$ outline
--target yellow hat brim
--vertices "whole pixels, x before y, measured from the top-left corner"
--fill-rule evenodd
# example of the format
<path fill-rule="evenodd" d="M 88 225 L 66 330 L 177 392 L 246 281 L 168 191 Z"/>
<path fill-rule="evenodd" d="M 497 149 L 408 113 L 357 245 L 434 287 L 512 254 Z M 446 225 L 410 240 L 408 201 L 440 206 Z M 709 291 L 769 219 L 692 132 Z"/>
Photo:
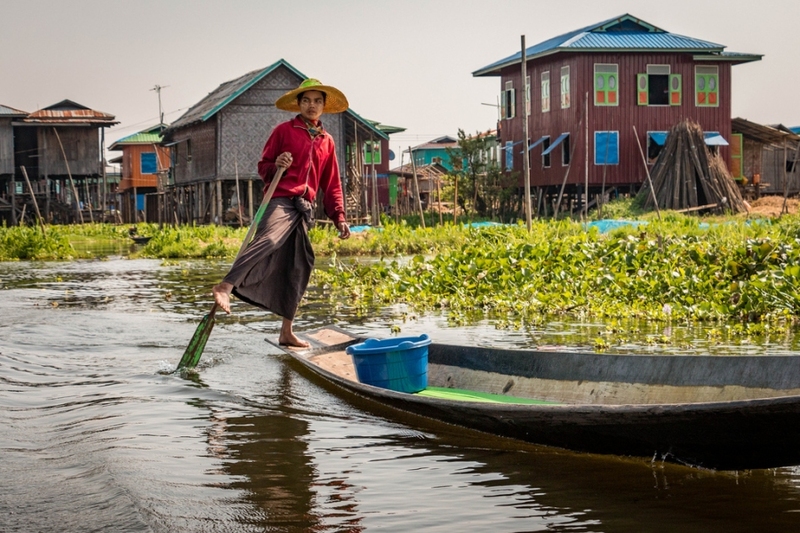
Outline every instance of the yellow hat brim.
<path fill-rule="evenodd" d="M 297 101 L 297 96 L 301 93 L 309 91 L 317 91 L 324 92 L 326 96 L 325 99 L 324 113 L 338 113 L 346 111 L 350 106 L 344 94 L 339 90 L 334 87 L 326 85 L 319 84 L 305 86 L 303 85 L 284 94 L 276 101 L 275 105 L 278 109 L 295 112 L 300 112 L 300 108 Z"/>

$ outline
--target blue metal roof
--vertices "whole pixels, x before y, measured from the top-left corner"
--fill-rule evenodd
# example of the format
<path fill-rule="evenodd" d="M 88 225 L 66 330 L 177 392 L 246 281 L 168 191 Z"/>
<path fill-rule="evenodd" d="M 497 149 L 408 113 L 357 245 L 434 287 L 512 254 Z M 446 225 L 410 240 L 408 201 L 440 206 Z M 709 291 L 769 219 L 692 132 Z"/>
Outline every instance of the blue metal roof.
<path fill-rule="evenodd" d="M 724 45 L 667 32 L 628 14 L 554 37 L 526 49 L 526 59 L 529 60 L 565 51 L 584 52 L 591 51 L 596 52 L 613 51 L 611 52 L 661 51 L 699 53 L 708 56 L 717 56 L 724 53 Z M 473 72 L 473 76 L 498 76 L 502 68 L 521 62 L 521 51 Z M 748 61 L 758 60 L 761 56 L 742 54 L 736 54 L 724 59 Z"/>
<path fill-rule="evenodd" d="M 797 127 L 790 127 L 789 129 L 793 132 L 797 134 L 800 134 L 800 126 L 795 126 Z"/>

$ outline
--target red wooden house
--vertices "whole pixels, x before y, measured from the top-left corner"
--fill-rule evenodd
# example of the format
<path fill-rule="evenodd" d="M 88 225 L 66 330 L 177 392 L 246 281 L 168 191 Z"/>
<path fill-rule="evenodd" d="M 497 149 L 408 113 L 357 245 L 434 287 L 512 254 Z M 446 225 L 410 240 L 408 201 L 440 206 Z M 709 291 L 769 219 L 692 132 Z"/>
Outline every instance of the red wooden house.
<path fill-rule="evenodd" d="M 638 143 L 652 162 L 671 127 L 686 117 L 698 122 L 706 133 L 707 143 L 717 146 L 730 166 L 731 106 L 731 69 L 732 65 L 761 60 L 761 55 L 726 52 L 723 45 L 671 33 L 627 14 L 526 47 L 526 84 L 521 81 L 521 51 L 473 72 L 474 76 L 498 76 L 501 80 L 501 117 L 498 128 L 501 145 L 505 152 L 503 162 L 506 169 L 519 171 L 521 187 L 523 183 L 523 119 L 528 119 L 531 188 L 540 196 L 556 194 L 566 182 L 565 194 L 580 194 L 588 182 L 589 196 L 598 194 L 604 181 L 606 190 L 636 191 L 647 177 Z"/>

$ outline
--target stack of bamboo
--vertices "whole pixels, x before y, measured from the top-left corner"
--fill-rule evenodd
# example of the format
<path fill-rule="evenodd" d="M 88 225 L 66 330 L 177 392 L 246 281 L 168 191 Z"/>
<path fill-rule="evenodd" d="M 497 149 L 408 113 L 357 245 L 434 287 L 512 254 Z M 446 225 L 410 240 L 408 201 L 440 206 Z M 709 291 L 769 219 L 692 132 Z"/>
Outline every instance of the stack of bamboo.
<path fill-rule="evenodd" d="M 710 153 L 705 143 L 703 131 L 698 124 L 686 118 L 670 130 L 664 147 L 653 166 L 651 174 L 652 185 L 655 195 L 651 193 L 648 182 L 639 193 L 645 209 L 654 209 L 654 196 L 659 209 L 666 209 L 682 211 L 692 211 L 706 209 L 717 212 L 729 211 L 736 213 L 745 212 L 746 208 L 738 188 L 728 171 L 725 163 L 719 155 Z"/>

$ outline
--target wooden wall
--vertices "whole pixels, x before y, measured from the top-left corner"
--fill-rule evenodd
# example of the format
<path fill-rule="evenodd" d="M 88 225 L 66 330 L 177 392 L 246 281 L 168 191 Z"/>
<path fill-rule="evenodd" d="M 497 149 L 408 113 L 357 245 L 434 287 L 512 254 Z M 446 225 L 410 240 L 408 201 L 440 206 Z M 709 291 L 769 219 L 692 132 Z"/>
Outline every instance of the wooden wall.
<path fill-rule="evenodd" d="M 5 174 L 14 174 L 14 146 L 13 129 L 11 125 L 11 119 L 0 118 L 0 175 Z"/>
<path fill-rule="evenodd" d="M 606 186 L 640 184 L 647 178 L 633 129 L 635 125 L 643 150 L 647 148 L 647 131 L 666 131 L 686 117 L 697 121 L 705 131 L 719 131 L 729 142 L 731 131 L 731 64 L 723 62 L 695 62 L 690 54 L 644 53 L 613 54 L 609 53 L 578 54 L 562 53 L 528 62 L 527 73 L 531 79 L 531 111 L 529 126 L 529 137 L 533 143 L 545 134 L 554 140 L 562 133 L 570 132 L 570 146 L 574 149 L 568 184 L 583 184 L 585 179 L 585 128 L 588 121 L 589 135 L 589 185 L 600 185 L 604 170 Z M 647 71 L 647 64 L 671 66 L 671 74 L 682 74 L 682 104 L 678 106 L 641 106 L 637 104 L 636 75 Z M 500 121 L 501 142 L 523 140 L 524 91 L 519 64 L 502 71 L 500 90 L 504 89 L 506 81 L 513 81 L 516 106 L 514 119 Z M 550 168 L 542 168 L 542 147 L 538 146 L 530 152 L 531 183 L 533 187 L 561 185 L 567 169 L 562 163 L 562 146 L 552 150 Z M 593 96 L 594 63 L 618 64 L 619 85 L 617 106 L 595 106 Z M 694 92 L 694 65 L 719 66 L 719 107 L 696 107 Z M 594 131 L 619 131 L 619 165 L 594 165 Z M 570 107 L 562 110 L 560 92 L 560 68 L 568 65 L 570 69 Z M 541 112 L 540 76 L 543 71 L 550 71 L 550 112 Z M 514 170 L 522 171 L 522 143 L 514 147 Z M 730 166 L 730 154 L 727 147 L 721 147 L 720 152 Z M 584 108 L 588 92 L 588 119 Z"/>
<path fill-rule="evenodd" d="M 101 175 L 99 127 L 57 127 L 58 134 L 64 149 L 69 166 L 69 170 L 73 176 L 94 176 Z M 58 140 L 52 127 L 36 127 L 39 159 L 38 177 L 60 175 L 67 176 L 67 170 Z"/>
<path fill-rule="evenodd" d="M 141 144 L 143 145 L 123 145 L 122 178 L 120 185 L 120 190 L 123 190 L 134 187 L 158 187 L 158 174 L 142 174 L 141 170 L 141 153 L 157 153 L 157 165 L 159 170 L 168 170 L 170 165 L 170 153 L 169 149 L 161 146 Z"/>

